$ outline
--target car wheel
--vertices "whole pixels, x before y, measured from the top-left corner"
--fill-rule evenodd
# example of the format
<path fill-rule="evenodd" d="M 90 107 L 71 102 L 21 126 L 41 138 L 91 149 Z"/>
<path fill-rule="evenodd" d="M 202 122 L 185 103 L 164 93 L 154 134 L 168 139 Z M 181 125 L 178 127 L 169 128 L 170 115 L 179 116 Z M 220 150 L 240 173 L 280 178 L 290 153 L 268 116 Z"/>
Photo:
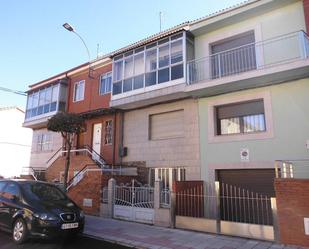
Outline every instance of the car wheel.
<path fill-rule="evenodd" d="M 26 224 L 23 219 L 19 218 L 14 222 L 13 229 L 13 239 L 15 243 L 20 244 L 21 244 L 26 241 L 27 237 L 27 228 Z"/>

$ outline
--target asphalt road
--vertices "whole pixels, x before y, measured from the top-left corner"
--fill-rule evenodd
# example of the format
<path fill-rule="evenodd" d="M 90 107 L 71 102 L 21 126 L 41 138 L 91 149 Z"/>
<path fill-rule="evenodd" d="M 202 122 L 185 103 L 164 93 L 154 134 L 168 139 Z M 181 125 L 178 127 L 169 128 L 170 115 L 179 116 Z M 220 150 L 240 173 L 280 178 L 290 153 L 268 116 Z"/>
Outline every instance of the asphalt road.
<path fill-rule="evenodd" d="M 13 241 L 10 234 L 0 231 L 0 249 L 126 249 L 129 247 L 126 247 L 91 238 L 85 237 L 79 237 L 74 240 L 68 241 L 63 240 L 51 241 L 36 239 L 32 239 L 21 245 L 16 245 Z"/>

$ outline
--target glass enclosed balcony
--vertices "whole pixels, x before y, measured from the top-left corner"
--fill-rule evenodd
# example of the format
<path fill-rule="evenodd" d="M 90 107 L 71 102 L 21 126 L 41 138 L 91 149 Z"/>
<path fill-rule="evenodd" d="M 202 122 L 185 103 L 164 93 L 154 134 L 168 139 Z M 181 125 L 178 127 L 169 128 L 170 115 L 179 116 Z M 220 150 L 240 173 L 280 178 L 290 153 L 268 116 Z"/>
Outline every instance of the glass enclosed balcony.
<path fill-rule="evenodd" d="M 193 59 L 193 41 L 190 35 L 185 32 L 181 32 L 132 50 L 114 57 L 113 62 L 113 85 L 112 89 L 113 99 L 116 99 L 137 93 L 145 92 L 162 87 L 165 87 L 168 82 L 176 84 L 180 82 L 185 83 L 185 67 L 187 59 Z"/>
<path fill-rule="evenodd" d="M 53 115 L 59 111 L 65 111 L 67 94 L 67 87 L 66 82 L 62 81 L 55 83 L 43 88 L 29 92 L 28 96 L 25 117 L 25 123 L 36 120 Z"/>

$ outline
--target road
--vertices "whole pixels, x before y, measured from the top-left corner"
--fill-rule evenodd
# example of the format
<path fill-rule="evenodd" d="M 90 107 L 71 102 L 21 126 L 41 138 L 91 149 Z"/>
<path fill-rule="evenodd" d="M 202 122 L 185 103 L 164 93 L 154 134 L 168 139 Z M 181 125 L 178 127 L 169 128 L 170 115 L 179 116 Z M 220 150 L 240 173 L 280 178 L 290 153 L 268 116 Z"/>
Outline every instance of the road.
<path fill-rule="evenodd" d="M 0 249 L 128 249 L 128 247 L 113 244 L 99 240 L 93 239 L 94 238 L 82 237 L 82 236 L 77 238 L 73 241 L 65 241 L 63 240 L 51 241 L 35 239 L 36 240 L 32 239 L 22 245 L 16 245 L 13 241 L 10 234 L 0 231 Z"/>

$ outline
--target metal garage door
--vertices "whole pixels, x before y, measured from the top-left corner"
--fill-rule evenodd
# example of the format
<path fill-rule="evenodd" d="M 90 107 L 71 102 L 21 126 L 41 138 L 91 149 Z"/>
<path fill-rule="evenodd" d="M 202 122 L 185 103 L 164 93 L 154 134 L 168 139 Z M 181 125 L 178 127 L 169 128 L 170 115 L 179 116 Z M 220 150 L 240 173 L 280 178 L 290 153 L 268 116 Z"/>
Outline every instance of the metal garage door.
<path fill-rule="evenodd" d="M 275 196 L 274 186 L 275 170 L 273 169 L 235 169 L 231 170 L 218 170 L 218 178 L 219 182 L 235 186 L 251 191 L 259 193 L 265 195 L 273 197 Z"/>

